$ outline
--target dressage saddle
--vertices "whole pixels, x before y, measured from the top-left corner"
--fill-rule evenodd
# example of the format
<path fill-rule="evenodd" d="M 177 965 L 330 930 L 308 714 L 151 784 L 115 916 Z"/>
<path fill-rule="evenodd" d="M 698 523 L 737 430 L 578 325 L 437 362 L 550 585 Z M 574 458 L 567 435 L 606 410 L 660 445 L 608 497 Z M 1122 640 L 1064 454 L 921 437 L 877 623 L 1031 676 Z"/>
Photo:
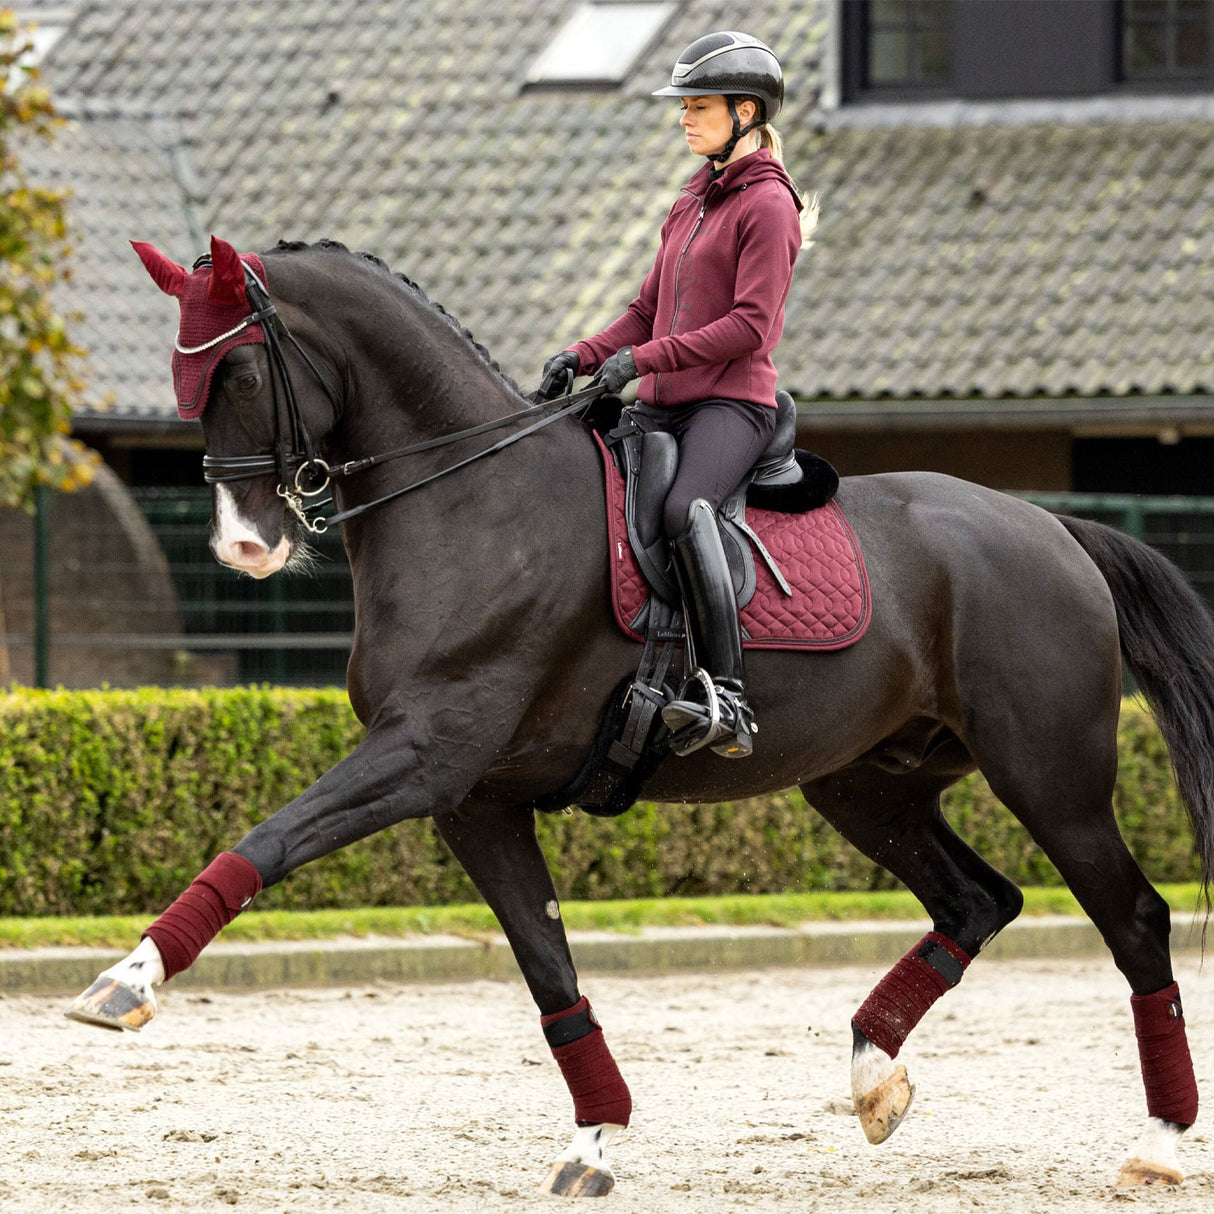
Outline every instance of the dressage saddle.
<path fill-rule="evenodd" d="M 750 472 L 718 511 L 718 522 L 739 608 L 747 605 L 756 590 L 755 554 L 764 560 L 776 582 L 786 594 L 792 594 L 776 562 L 746 520 L 746 506 L 797 514 L 823 506 L 833 498 L 838 485 L 838 474 L 828 462 L 811 453 L 795 449 L 796 411 L 792 396 L 782 391 L 777 392 L 777 422 L 774 436 Z M 679 454 L 676 437 L 660 429 L 661 410 L 640 403 L 620 412 L 618 422 L 603 437 L 625 481 L 625 517 L 628 536 L 639 567 L 653 593 L 671 607 L 680 607 L 680 594 L 662 524 L 663 506 L 677 475 Z M 644 633 L 650 605 L 648 600 L 629 626 Z"/>

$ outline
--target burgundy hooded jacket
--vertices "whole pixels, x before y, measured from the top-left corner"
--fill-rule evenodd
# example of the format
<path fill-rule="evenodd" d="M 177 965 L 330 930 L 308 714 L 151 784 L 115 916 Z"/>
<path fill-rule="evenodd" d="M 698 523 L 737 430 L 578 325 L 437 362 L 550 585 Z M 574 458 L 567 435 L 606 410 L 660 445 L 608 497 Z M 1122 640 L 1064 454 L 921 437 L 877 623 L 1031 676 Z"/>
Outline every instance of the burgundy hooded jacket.
<path fill-rule="evenodd" d="M 630 346 L 639 373 L 638 397 L 648 404 L 673 407 L 710 399 L 732 399 L 773 407 L 777 375 L 771 355 L 781 336 L 793 266 L 803 240 L 798 213 L 803 206 L 783 166 L 763 148 L 730 164 L 715 182 L 706 164 L 685 185 L 663 224 L 658 255 L 638 294 L 621 317 L 597 335 L 571 347 L 580 357 L 580 374 L 590 374 L 621 347 Z"/>

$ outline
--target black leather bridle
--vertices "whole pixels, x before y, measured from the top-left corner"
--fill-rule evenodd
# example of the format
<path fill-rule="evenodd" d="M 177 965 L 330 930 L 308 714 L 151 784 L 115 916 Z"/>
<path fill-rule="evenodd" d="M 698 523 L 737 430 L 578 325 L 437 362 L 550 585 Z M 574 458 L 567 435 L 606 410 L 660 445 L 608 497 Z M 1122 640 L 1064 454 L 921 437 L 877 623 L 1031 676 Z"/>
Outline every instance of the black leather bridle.
<path fill-rule="evenodd" d="M 320 456 L 307 430 L 282 346 L 288 341 L 303 358 L 331 401 L 337 421 L 342 414 L 312 359 L 285 326 L 263 284 L 251 268 L 245 264 L 246 294 L 253 311 L 240 327 L 262 324 L 269 363 L 275 426 L 273 453 L 232 456 L 203 456 L 204 481 L 209 484 L 237 482 L 271 474 L 278 475 L 277 493 L 309 532 L 322 535 L 332 524 L 343 522 L 422 487 L 497 452 L 564 417 L 587 409 L 591 402 L 606 391 L 598 382 L 576 393 L 570 390 L 557 398 L 478 425 L 393 450 L 331 466 Z M 438 448 L 525 420 L 530 424 L 477 453 L 373 500 L 329 516 L 307 516 L 308 500 L 325 492 L 335 478 L 348 476 L 386 462 Z M 202 257 L 193 268 L 209 263 L 209 257 Z"/>

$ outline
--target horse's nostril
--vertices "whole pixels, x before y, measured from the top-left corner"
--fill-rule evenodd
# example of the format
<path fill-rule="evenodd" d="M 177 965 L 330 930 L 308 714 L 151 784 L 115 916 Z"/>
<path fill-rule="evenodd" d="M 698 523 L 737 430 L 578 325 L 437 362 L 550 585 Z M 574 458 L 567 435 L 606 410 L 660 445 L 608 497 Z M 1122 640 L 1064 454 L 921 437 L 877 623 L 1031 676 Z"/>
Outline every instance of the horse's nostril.
<path fill-rule="evenodd" d="M 253 541 L 238 541 L 233 544 L 234 555 L 238 560 L 246 562 L 255 562 L 264 558 L 268 553 L 267 547 L 263 544 Z"/>

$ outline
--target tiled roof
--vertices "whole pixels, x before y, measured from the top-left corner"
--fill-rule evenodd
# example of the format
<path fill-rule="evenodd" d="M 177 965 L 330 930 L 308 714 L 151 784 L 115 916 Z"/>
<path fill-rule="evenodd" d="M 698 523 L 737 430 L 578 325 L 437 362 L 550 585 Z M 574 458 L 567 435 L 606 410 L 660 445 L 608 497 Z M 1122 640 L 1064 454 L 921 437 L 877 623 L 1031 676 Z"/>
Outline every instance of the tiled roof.
<path fill-rule="evenodd" d="M 30 23 L 41 24 L 70 19 L 85 0 L 6 0 L 4 7 L 15 11 L 19 22 L 24 25 Z"/>
<path fill-rule="evenodd" d="M 91 407 L 111 408 L 118 415 L 173 417 L 175 410 L 167 369 L 176 331 L 175 310 L 151 285 L 128 243 L 133 223 L 147 239 L 186 254 L 194 241 L 188 221 L 189 203 L 173 167 L 185 156 L 176 122 L 148 115 L 84 110 L 61 104 L 58 108 L 67 121 L 52 144 L 25 144 L 22 157 L 30 177 L 40 184 L 75 192 L 69 204 L 71 283 L 60 294 L 61 309 L 80 314 L 71 323 L 72 338 L 88 352 L 84 369 Z"/>
<path fill-rule="evenodd" d="M 809 165 L 803 178 L 823 193 L 822 237 L 795 284 L 795 317 L 782 346 L 785 372 L 801 392 L 814 397 L 1189 394 L 1214 390 L 1214 350 L 1208 325 L 1214 303 L 1214 125 L 1200 121 L 942 129 L 836 130 L 808 139 Z"/>
<path fill-rule="evenodd" d="M 784 61 L 789 88 L 781 126 L 793 176 L 824 205 L 816 244 L 799 265 L 778 358 L 783 384 L 802 398 L 1194 393 L 1214 386 L 1205 322 L 1214 301 L 1214 124 L 1196 120 L 998 126 L 861 128 L 825 123 L 813 109 L 828 21 L 828 0 L 704 0 L 682 5 L 619 91 L 521 91 L 527 67 L 573 7 L 574 0 L 541 0 L 485 6 L 480 0 L 81 0 L 76 21 L 52 53 L 47 73 L 58 97 L 120 103 L 176 122 L 182 143 L 141 134 L 138 120 L 89 119 L 61 145 L 61 172 L 75 190 L 80 283 L 94 282 L 86 336 L 122 408 L 172 415 L 166 340 L 149 365 L 134 366 L 131 327 L 171 334 L 172 311 L 138 275 L 126 239 L 151 238 L 182 263 L 199 251 L 197 234 L 212 230 L 246 249 L 329 236 L 381 256 L 456 314 L 521 384 L 533 384 L 546 355 L 601 327 L 624 307 L 652 260 L 658 227 L 678 187 L 696 167 L 677 136 L 677 104 L 651 99 L 681 48 L 707 29 L 743 28 L 773 44 Z M 185 153 L 199 175 L 201 199 L 195 236 L 172 168 Z"/>

